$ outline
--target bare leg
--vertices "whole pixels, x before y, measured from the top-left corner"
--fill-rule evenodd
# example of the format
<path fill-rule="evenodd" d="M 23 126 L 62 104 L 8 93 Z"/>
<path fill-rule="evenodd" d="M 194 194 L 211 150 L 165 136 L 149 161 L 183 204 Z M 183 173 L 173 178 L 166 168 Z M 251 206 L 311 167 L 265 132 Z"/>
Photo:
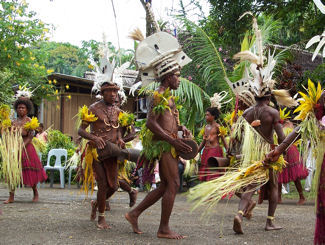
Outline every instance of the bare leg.
<path fill-rule="evenodd" d="M 93 221 L 96 219 L 97 205 L 97 201 L 92 200 L 91 203 L 91 215 L 90 220 Z"/>
<path fill-rule="evenodd" d="M 278 182 L 278 203 L 282 203 L 282 184 L 279 184 Z"/>
<path fill-rule="evenodd" d="M 131 188 L 131 187 L 127 181 L 123 180 L 119 180 L 119 184 L 121 188 L 125 191 L 129 193 L 130 201 L 129 206 L 132 207 L 135 205 L 137 197 L 138 191 L 134 189 Z"/>
<path fill-rule="evenodd" d="M 248 210 L 248 207 L 251 201 L 252 196 L 254 193 L 254 191 L 250 191 L 252 192 L 246 192 L 242 194 L 241 193 L 241 197 L 238 208 L 238 212 L 236 216 L 234 218 L 233 230 L 238 234 L 243 234 L 243 231 L 241 225 L 245 211 Z"/>
<path fill-rule="evenodd" d="M 170 230 L 169 225 L 169 221 L 171 213 L 173 208 L 175 197 L 180 185 L 178 170 L 178 160 L 173 158 L 170 153 L 166 153 L 162 156 L 159 170 L 161 175 L 161 179 L 166 183 L 166 190 L 162 197 L 162 208 L 160 225 L 157 233 L 157 237 L 161 238 L 176 239 L 182 239 L 185 237 Z"/>
<path fill-rule="evenodd" d="M 108 184 L 106 178 L 104 166 L 103 167 L 104 163 L 93 162 L 93 167 L 96 172 L 96 179 L 98 187 L 97 196 L 97 205 L 99 213 L 97 227 L 101 229 L 108 229 L 111 227 L 106 223 L 104 215 L 105 207 L 106 196 L 108 189 Z M 92 206 L 92 214 L 93 212 L 93 208 L 96 205 Z"/>
<path fill-rule="evenodd" d="M 34 194 L 32 201 L 34 202 L 38 202 L 39 198 L 37 187 L 35 184 L 32 188 L 33 190 L 33 196 Z"/>
<path fill-rule="evenodd" d="M 256 206 L 256 202 L 255 201 L 251 199 L 249 202 L 248 206 L 243 216 L 244 217 L 248 219 L 249 221 L 252 217 L 252 211 L 255 207 Z"/>
<path fill-rule="evenodd" d="M 278 201 L 278 186 L 277 177 L 274 173 L 272 169 L 270 169 L 269 172 L 269 182 L 267 183 L 267 187 L 269 190 L 269 198 L 268 217 L 266 223 L 265 230 L 268 231 L 273 230 L 277 230 L 282 229 L 282 227 L 274 225 L 273 222 L 273 220 L 274 216 Z"/>
<path fill-rule="evenodd" d="M 138 218 L 142 212 L 158 201 L 162 196 L 165 191 L 166 187 L 165 184 L 161 183 L 159 187 L 156 189 L 148 193 L 146 197 L 132 210 L 129 212 L 125 214 L 125 218 L 128 220 L 131 225 L 134 232 L 138 234 L 144 233 L 138 228 Z"/>
<path fill-rule="evenodd" d="M 14 201 L 14 192 L 9 192 L 9 196 L 8 200 L 7 200 L 2 203 L 7 204 L 15 202 Z"/>
<path fill-rule="evenodd" d="M 106 200 L 105 205 L 105 211 L 110 211 L 111 210 L 109 200 Z"/>
<path fill-rule="evenodd" d="M 303 194 L 303 189 L 301 183 L 301 181 L 299 180 L 297 180 L 294 182 L 297 190 L 299 194 L 299 200 L 297 204 L 299 205 L 303 205 L 305 201 L 305 198 Z"/>

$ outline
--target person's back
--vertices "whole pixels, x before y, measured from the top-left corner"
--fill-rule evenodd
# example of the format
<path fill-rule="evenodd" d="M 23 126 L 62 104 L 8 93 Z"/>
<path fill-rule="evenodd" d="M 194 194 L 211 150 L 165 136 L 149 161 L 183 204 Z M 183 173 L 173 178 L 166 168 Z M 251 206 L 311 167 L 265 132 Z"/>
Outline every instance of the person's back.
<path fill-rule="evenodd" d="M 279 122 L 279 112 L 275 109 L 271 107 L 264 103 L 262 104 L 258 104 L 252 107 L 251 107 L 244 112 L 243 116 L 255 129 L 268 143 L 273 144 L 274 142 L 273 136 L 275 127 L 276 127 Z M 280 136 L 282 142 L 284 136 Z M 279 130 L 277 133 L 278 134 Z"/>

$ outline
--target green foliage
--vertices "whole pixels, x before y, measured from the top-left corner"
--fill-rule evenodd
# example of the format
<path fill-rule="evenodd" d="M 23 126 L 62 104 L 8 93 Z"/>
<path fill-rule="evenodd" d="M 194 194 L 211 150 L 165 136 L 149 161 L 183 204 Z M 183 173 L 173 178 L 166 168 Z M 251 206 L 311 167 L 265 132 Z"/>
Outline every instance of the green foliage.
<path fill-rule="evenodd" d="M 44 63 L 47 69 L 51 69 L 55 72 L 70 75 L 82 77 L 85 71 L 89 70 L 88 65 L 88 60 L 87 56 L 82 49 L 69 43 L 45 42 L 41 42 L 35 50 L 36 55 L 44 57 Z"/>
<path fill-rule="evenodd" d="M 318 66 L 317 67 L 317 68 L 312 71 L 308 71 L 304 73 L 303 78 L 303 82 L 299 85 L 305 85 L 303 86 L 307 87 L 308 79 L 312 80 L 315 84 L 319 82 L 321 83 L 322 87 L 325 85 L 325 63 L 323 63 Z M 303 90 L 302 88 L 301 86 L 301 90 Z"/>
<path fill-rule="evenodd" d="M 14 92 L 12 89 L 12 80 L 14 76 L 14 75 L 9 69 L 5 68 L 2 71 L 0 68 L 0 88 L 1 86 L 0 95 L 0 103 L 3 104 L 11 104 L 13 101 Z"/>
<path fill-rule="evenodd" d="M 33 89 L 38 88 L 34 93 L 33 101 L 37 103 L 48 94 L 54 93 L 52 88 L 48 86 L 46 78 L 47 71 L 43 63 L 43 59 L 33 56 L 33 47 L 39 42 L 47 39 L 45 36 L 49 29 L 49 26 L 40 20 L 35 18 L 36 13 L 28 10 L 28 6 L 25 1 L 12 0 L 10 1 L 1 1 L 0 6 L 0 50 L 3 50 L 0 54 L 0 62 L 1 80 L 3 81 L 10 77 L 11 87 L 9 83 L 5 83 L 8 87 L 3 89 L 8 90 L 14 85 L 21 85 L 26 84 Z M 5 101 L 5 98 L 0 98 L 0 101 Z"/>

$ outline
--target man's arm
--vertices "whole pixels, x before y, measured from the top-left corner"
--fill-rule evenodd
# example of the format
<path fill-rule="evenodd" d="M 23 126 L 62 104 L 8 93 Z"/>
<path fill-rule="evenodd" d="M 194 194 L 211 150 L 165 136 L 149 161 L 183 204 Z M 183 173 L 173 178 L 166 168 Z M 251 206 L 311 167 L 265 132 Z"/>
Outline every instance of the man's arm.
<path fill-rule="evenodd" d="M 163 140 L 174 146 L 176 149 L 177 150 L 183 152 L 189 152 L 191 151 L 191 147 L 190 147 L 181 141 L 182 140 L 172 138 L 171 136 L 167 134 L 163 128 L 158 124 L 158 121 L 159 115 L 157 115 L 150 109 L 148 117 L 146 124 L 147 128 L 153 133 L 159 137 Z"/>
<path fill-rule="evenodd" d="M 136 135 L 135 129 L 133 125 L 129 126 L 131 127 L 130 133 L 129 131 L 128 134 L 123 137 L 122 138 L 125 143 L 128 142 L 133 141 L 131 140 L 135 139 Z"/>
<path fill-rule="evenodd" d="M 299 129 L 300 127 L 298 126 L 283 140 L 281 144 L 272 151 L 266 156 L 265 162 L 273 162 L 277 161 L 281 154 L 293 143 L 300 138 L 301 134 L 300 136 Z"/>
<path fill-rule="evenodd" d="M 279 144 L 282 143 L 285 138 L 285 134 L 284 134 L 282 126 L 280 122 L 280 116 L 278 111 L 276 110 L 275 109 L 273 113 L 272 111 L 273 121 L 274 129 L 278 137 L 278 142 Z"/>
<path fill-rule="evenodd" d="M 105 147 L 105 141 L 101 138 L 87 132 L 86 130 L 89 125 L 89 123 L 84 121 L 82 121 L 82 123 L 78 130 L 78 135 L 95 143 L 97 147 L 97 148 L 102 149 Z"/>

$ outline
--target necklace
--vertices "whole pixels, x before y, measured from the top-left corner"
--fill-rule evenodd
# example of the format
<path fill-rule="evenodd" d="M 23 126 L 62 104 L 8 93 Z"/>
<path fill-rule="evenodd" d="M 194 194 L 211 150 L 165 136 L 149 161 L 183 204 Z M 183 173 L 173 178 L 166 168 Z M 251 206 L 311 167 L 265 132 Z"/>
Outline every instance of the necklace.
<path fill-rule="evenodd" d="M 114 108 L 115 109 L 114 105 L 111 105 L 106 108 L 108 109 L 101 108 L 101 109 L 106 116 L 106 118 L 104 118 L 104 122 L 107 127 L 110 127 L 106 130 L 109 131 L 113 128 L 115 129 L 119 128 L 119 124 L 118 121 L 116 125 L 114 125 L 114 124 L 111 120 L 112 117 L 113 119 L 113 111 L 115 112 Z M 108 121 L 107 123 L 106 119 L 107 117 Z"/>

